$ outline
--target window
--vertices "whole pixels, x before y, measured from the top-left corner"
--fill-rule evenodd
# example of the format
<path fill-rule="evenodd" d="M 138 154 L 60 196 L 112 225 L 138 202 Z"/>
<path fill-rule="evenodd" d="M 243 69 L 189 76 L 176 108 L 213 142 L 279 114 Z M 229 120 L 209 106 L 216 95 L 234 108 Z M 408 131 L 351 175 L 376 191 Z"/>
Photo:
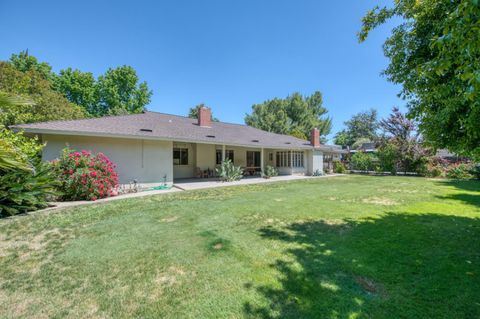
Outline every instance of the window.
<path fill-rule="evenodd" d="M 232 150 L 226 150 L 225 153 L 225 159 L 230 159 L 233 164 L 234 161 L 234 151 Z M 222 160 L 222 150 L 216 150 L 216 163 L 217 165 L 221 164 Z"/>
<path fill-rule="evenodd" d="M 188 165 L 188 149 L 186 148 L 174 148 L 173 151 L 173 164 L 176 165 Z"/>
<path fill-rule="evenodd" d="M 269 153 L 269 161 L 272 162 L 273 160 L 273 153 Z"/>
<path fill-rule="evenodd" d="M 260 152 L 256 151 L 247 151 L 246 154 L 246 161 L 247 167 L 260 167 L 261 165 L 261 156 Z"/>
<path fill-rule="evenodd" d="M 285 151 L 281 152 L 277 152 L 276 155 L 276 166 L 279 167 L 304 167 L 304 153 L 300 151 Z"/>

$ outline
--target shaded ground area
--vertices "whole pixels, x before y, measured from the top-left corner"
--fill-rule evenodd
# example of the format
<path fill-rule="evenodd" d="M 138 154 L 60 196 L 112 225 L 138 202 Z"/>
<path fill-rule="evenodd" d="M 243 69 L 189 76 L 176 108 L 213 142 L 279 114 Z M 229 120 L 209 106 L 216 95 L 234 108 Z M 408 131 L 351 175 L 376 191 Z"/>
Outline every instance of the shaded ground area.
<path fill-rule="evenodd" d="M 249 303 L 245 304 L 245 312 L 249 317 L 268 318 L 353 318 L 357 316 L 371 318 L 480 318 L 480 283 L 479 277 L 480 253 L 480 220 L 434 214 L 413 215 L 406 213 L 388 213 L 382 217 L 360 221 L 347 220 L 343 222 L 314 221 L 291 224 L 285 227 L 266 227 L 259 230 L 264 239 L 287 243 L 290 247 L 285 250 L 285 257 L 275 261 L 271 267 L 278 271 L 280 285 L 267 285 L 255 287 L 270 303 L 265 306 L 255 306 Z"/>
<path fill-rule="evenodd" d="M 0 220 L 0 317 L 11 318 L 129 318 L 133 317 L 154 318 L 480 318 L 480 183 L 433 180 L 409 177 L 342 176 L 338 177 L 192 191 L 116 201 L 9 219 Z"/>

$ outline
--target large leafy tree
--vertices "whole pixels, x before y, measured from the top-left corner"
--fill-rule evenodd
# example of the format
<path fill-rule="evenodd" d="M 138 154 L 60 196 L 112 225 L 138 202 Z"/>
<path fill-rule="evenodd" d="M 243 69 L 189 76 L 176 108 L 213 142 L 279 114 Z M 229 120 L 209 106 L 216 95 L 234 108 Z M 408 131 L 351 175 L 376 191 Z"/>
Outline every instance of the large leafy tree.
<path fill-rule="evenodd" d="M 45 62 L 40 62 L 34 56 L 30 55 L 25 50 L 17 54 L 13 54 L 9 62 L 15 69 L 24 73 L 35 72 L 43 79 L 49 82 L 50 86 L 56 91 L 62 94 L 71 102 L 82 107 L 90 116 L 98 116 L 137 113 L 141 112 L 150 101 L 152 93 L 146 82 L 140 82 L 136 72 L 131 66 L 123 66 L 108 69 L 105 74 L 101 75 L 96 79 L 91 72 L 83 72 L 77 69 L 68 68 L 62 70 L 57 74 L 53 73 L 51 66 Z"/>
<path fill-rule="evenodd" d="M 420 130 L 425 139 L 435 147 L 445 147 L 459 154 L 480 157 L 480 2 L 476 0 L 426 0 L 422 1 L 404 0 L 396 0 L 393 7 L 373 8 L 363 19 L 363 27 L 358 36 L 360 41 L 364 41 L 368 36 L 370 31 L 395 16 L 403 19 L 402 23 L 393 29 L 391 35 L 384 44 L 384 52 L 391 62 L 384 72 L 388 80 L 402 85 L 401 96 L 408 101 L 409 116 L 419 121 Z"/>
<path fill-rule="evenodd" d="M 54 79 L 54 88 L 61 93 L 71 102 L 81 106 L 91 115 L 96 115 L 98 100 L 96 93 L 96 80 L 91 72 L 83 72 L 76 69 L 68 68 L 60 71 L 58 75 Z"/>
<path fill-rule="evenodd" d="M 50 81 L 54 79 L 55 75 L 52 71 L 52 67 L 46 62 L 39 62 L 37 58 L 29 54 L 27 49 L 26 51 L 22 51 L 18 54 L 12 54 L 10 58 L 10 62 L 13 66 L 15 68 L 20 71 L 25 72 L 32 70 L 36 71 L 43 79 Z"/>
<path fill-rule="evenodd" d="M 201 103 L 195 106 L 196 107 L 191 107 L 189 110 L 188 116 L 189 118 L 198 119 L 198 113 L 200 108 L 203 107 L 208 107 L 203 103 Z M 212 115 L 214 114 L 212 112 L 211 116 L 211 120 L 215 122 L 217 122 L 220 120 Z"/>
<path fill-rule="evenodd" d="M 335 135 L 334 139 L 334 143 L 338 145 L 347 146 L 353 146 L 358 141 L 374 141 L 377 137 L 378 124 L 377 113 L 376 109 L 369 109 L 371 110 L 361 112 L 356 114 L 352 116 L 350 120 L 343 123 L 347 127 Z"/>
<path fill-rule="evenodd" d="M 289 134 L 307 140 L 312 128 L 318 128 L 323 140 L 325 140 L 324 136 L 330 133 L 331 127 L 331 118 L 326 116 L 328 111 L 323 105 L 323 101 L 322 94 L 318 91 L 310 96 L 303 96 L 299 93 L 294 93 L 284 99 L 275 98 L 252 106 L 252 113 L 245 116 L 245 124 L 271 132 L 282 134 Z"/>
<path fill-rule="evenodd" d="M 108 69 L 106 73 L 98 77 L 96 88 L 96 93 L 98 97 L 98 103 L 93 114 L 100 116 L 108 114 L 120 114 L 139 113 L 145 110 L 145 106 L 149 103 L 152 95 L 152 91 L 148 89 L 147 82 L 140 82 L 135 70 L 130 66 L 125 66 Z"/>
<path fill-rule="evenodd" d="M 10 103 L 0 100 L 0 125 L 8 126 L 13 124 L 37 122 L 53 120 L 76 119 L 83 118 L 85 114 L 81 107 L 68 101 L 63 95 L 53 90 L 49 81 L 44 79 L 43 75 L 34 69 L 29 70 L 25 72 L 18 71 L 15 67 L 8 63 L 4 62 L 0 62 L 0 91 L 11 96 L 16 96 L 23 97 L 33 102 L 31 103 Z"/>

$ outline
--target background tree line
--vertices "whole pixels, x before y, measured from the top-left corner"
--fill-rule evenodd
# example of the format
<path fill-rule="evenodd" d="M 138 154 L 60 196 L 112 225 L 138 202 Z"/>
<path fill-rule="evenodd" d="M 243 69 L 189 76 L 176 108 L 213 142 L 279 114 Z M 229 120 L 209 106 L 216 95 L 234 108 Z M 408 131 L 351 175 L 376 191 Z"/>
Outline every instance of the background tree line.
<path fill-rule="evenodd" d="M 5 104 L 0 104 L 0 123 L 5 126 L 20 123 L 27 123 L 54 120 L 74 119 L 90 117 L 136 113 L 142 112 L 150 101 L 152 93 L 146 82 L 140 82 L 135 70 L 130 66 L 122 66 L 108 69 L 105 73 L 96 77 L 91 73 L 71 68 L 63 69 L 56 73 L 52 71 L 52 67 L 46 62 L 39 62 L 37 58 L 24 51 L 17 54 L 13 54 L 9 60 L 0 62 L 0 93 L 26 98 L 32 101 L 31 105 Z"/>

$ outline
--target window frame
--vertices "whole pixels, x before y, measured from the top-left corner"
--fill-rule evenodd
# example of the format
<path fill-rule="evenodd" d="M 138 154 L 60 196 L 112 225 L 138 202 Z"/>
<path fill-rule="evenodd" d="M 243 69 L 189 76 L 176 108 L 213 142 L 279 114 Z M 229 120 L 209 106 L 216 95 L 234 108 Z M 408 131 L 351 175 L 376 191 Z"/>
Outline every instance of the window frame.
<path fill-rule="evenodd" d="M 172 159 L 173 157 L 173 165 L 176 166 L 188 166 L 189 164 L 189 150 L 188 148 L 174 147 L 173 150 Z M 175 156 L 178 151 L 179 158 L 178 156 L 178 163 L 175 162 L 176 158 Z M 186 164 L 185 161 L 184 161 L 186 158 Z"/>
<path fill-rule="evenodd" d="M 276 167 L 287 168 L 305 168 L 305 159 L 304 152 L 302 151 L 280 151 L 276 152 Z"/>
<path fill-rule="evenodd" d="M 216 149 L 215 158 L 216 165 L 220 165 L 222 161 L 222 150 L 220 149 Z M 233 164 L 234 162 L 234 150 L 230 150 L 225 150 L 225 160 L 230 159 Z"/>

